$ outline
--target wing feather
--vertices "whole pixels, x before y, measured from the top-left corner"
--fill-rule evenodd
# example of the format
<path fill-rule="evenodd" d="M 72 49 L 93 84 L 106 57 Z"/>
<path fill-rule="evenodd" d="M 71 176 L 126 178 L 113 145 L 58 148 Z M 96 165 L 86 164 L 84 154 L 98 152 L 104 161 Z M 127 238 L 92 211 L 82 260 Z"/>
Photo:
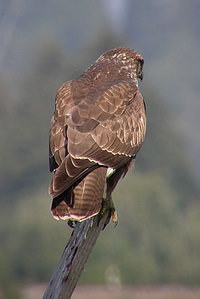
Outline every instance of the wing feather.
<path fill-rule="evenodd" d="M 93 90 L 90 95 L 89 91 L 84 99 L 79 101 L 81 102 L 74 107 L 71 116 L 68 120 L 68 137 L 70 141 L 68 146 L 69 154 L 76 158 L 91 159 L 95 162 L 101 164 L 105 164 L 105 155 L 108 155 L 110 163 L 107 167 L 112 167 L 116 164 L 115 160 L 112 164 L 112 159 L 110 159 L 110 154 L 119 155 L 118 160 L 122 159 L 126 156 L 134 156 L 139 149 L 144 139 L 146 127 L 146 118 L 143 98 L 132 81 L 127 80 L 122 82 L 118 82 L 110 86 L 106 86 L 105 90 L 97 90 L 96 95 Z M 102 157 L 95 158 L 95 151 L 99 153 L 100 149 L 102 153 Z M 89 98 L 93 96 L 93 101 Z"/>
<path fill-rule="evenodd" d="M 81 190 L 87 180 L 87 189 L 90 185 L 88 180 L 89 174 L 95 172 L 93 176 L 91 174 L 91 180 L 95 178 L 98 173 L 97 168 L 101 166 L 110 167 L 117 169 L 129 162 L 131 157 L 135 156 L 141 145 L 144 139 L 146 127 L 146 120 L 144 102 L 142 97 L 133 81 L 127 79 L 123 81 L 110 82 L 98 89 L 90 88 L 78 80 L 71 81 L 67 82 L 60 88 L 56 97 L 55 110 L 51 124 L 49 143 L 49 163 L 51 171 L 56 170 L 50 186 L 49 191 L 53 199 L 52 209 L 54 217 L 68 218 L 73 216 L 79 219 L 85 219 L 84 203 L 89 216 L 94 215 L 99 208 L 99 203 L 96 209 L 90 205 L 96 202 L 89 204 L 81 202 Z M 105 178 L 105 170 L 101 170 L 102 180 Z M 78 199 L 77 201 L 73 203 L 73 192 Z M 85 191 L 84 196 L 89 197 L 89 193 Z M 102 195 L 102 188 L 98 193 Z M 82 211 L 78 210 L 81 205 Z M 70 190 L 73 186 L 74 191 Z"/>

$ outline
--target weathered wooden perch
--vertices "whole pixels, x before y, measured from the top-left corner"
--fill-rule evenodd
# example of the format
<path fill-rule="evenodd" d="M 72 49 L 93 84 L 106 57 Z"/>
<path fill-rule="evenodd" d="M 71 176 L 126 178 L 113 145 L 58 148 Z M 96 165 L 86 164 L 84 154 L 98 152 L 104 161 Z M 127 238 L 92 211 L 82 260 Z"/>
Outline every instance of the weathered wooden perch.
<path fill-rule="evenodd" d="M 83 269 L 99 235 L 107 220 L 109 212 L 106 212 L 100 221 L 98 215 L 80 223 L 77 223 L 74 229 L 61 257 L 57 267 L 54 272 L 43 296 L 43 299 L 70 299 Z"/>

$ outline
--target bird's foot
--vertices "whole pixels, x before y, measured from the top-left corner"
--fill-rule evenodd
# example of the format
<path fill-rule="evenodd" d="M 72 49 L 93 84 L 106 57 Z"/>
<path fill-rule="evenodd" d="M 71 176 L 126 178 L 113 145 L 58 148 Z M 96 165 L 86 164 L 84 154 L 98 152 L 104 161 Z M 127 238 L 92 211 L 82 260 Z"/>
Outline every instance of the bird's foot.
<path fill-rule="evenodd" d="M 103 218 L 104 214 L 108 211 L 108 216 L 103 227 L 103 230 L 106 227 L 110 220 L 111 219 L 115 226 L 117 225 L 118 221 L 117 211 L 116 210 L 112 198 L 108 198 L 104 199 L 104 197 L 102 201 L 102 206 L 100 211 L 99 214 L 99 223 L 102 218 Z"/>
<path fill-rule="evenodd" d="M 67 222 L 68 226 L 72 227 L 70 228 L 75 228 L 78 221 L 69 219 Z"/>

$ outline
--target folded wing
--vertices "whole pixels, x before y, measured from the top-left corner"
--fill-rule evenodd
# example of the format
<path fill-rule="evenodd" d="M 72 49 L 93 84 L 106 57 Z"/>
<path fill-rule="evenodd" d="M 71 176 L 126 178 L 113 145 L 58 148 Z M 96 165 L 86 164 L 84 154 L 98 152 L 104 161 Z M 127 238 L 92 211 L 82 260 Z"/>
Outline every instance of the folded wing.
<path fill-rule="evenodd" d="M 99 211 L 103 194 L 106 177 L 107 167 L 118 169 L 130 161 L 137 153 L 143 142 L 146 129 L 146 121 L 144 101 L 136 85 L 130 80 L 126 80 L 106 83 L 106 85 L 98 88 L 84 84 L 79 79 L 65 83 L 57 93 L 55 111 L 52 121 L 50 133 L 49 150 L 50 155 L 49 160 L 50 170 L 55 172 L 50 187 L 50 193 L 53 199 L 52 209 L 54 217 L 65 219 L 71 218 L 76 219 L 83 220 L 94 215 Z M 92 196 L 89 195 L 89 189 L 91 192 Z M 98 182 L 99 186 L 94 187 Z"/>

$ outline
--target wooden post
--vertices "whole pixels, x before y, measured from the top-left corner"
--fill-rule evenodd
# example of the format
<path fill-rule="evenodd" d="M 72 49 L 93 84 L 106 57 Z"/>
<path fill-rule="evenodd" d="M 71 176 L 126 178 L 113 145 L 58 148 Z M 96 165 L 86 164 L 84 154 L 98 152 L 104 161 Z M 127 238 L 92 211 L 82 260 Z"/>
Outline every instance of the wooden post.
<path fill-rule="evenodd" d="M 105 212 L 105 213 L 100 221 L 98 215 L 87 220 L 82 222 L 77 223 L 74 229 L 61 257 L 57 267 L 54 272 L 43 296 L 43 299 L 70 299 L 75 288 L 79 278 L 83 270 L 89 256 L 102 229 L 107 221 L 109 216 L 109 212 Z"/>

